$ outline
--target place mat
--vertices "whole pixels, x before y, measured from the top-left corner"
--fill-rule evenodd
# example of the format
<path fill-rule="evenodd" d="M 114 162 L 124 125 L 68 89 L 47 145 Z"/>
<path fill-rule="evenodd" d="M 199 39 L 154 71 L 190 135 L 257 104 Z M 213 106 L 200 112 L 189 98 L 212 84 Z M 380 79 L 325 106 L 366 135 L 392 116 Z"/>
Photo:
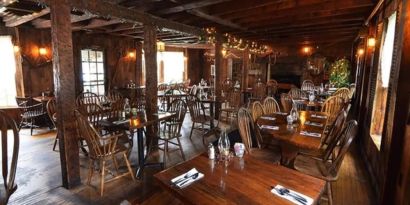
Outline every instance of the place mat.
<path fill-rule="evenodd" d="M 272 187 L 271 192 L 272 193 L 282 198 L 284 198 L 298 205 L 309 205 L 313 204 L 313 199 L 305 195 L 284 187 L 280 185 L 276 185 L 275 187 Z"/>
<path fill-rule="evenodd" d="M 326 119 L 327 119 L 327 116 L 323 115 L 312 114 L 311 117 L 313 118 Z"/>
<path fill-rule="evenodd" d="M 322 127 L 325 126 L 321 123 L 315 122 L 307 121 L 303 124 L 317 127 Z"/>
<path fill-rule="evenodd" d="M 321 134 L 319 133 L 309 132 L 305 131 L 301 131 L 300 134 L 301 135 L 313 137 L 317 137 L 320 138 L 321 136 Z"/>
<path fill-rule="evenodd" d="M 176 177 L 171 180 L 171 183 L 180 188 L 183 188 L 204 177 L 204 175 L 205 174 L 199 173 L 195 167 L 187 172 Z"/>
<path fill-rule="evenodd" d="M 272 121 L 276 120 L 276 118 L 275 117 L 263 116 L 259 118 L 261 118 L 262 119 Z"/>
<path fill-rule="evenodd" d="M 279 130 L 279 126 L 265 125 L 261 125 L 260 128 L 263 129 L 278 130 Z"/>

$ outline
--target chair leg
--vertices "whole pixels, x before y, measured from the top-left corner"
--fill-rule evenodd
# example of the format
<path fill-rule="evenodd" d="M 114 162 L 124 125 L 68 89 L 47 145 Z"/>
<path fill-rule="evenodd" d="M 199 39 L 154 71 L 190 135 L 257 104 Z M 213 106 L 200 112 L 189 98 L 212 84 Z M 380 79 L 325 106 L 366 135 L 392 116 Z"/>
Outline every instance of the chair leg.
<path fill-rule="evenodd" d="M 168 152 L 168 140 L 164 140 L 163 156 L 163 165 L 166 169 L 166 164 Z"/>
<path fill-rule="evenodd" d="M 31 132 L 30 132 L 32 136 L 33 134 L 33 128 L 34 124 L 34 120 L 32 117 L 30 126 Z"/>
<path fill-rule="evenodd" d="M 186 160 L 183 150 L 182 145 L 180 141 L 179 137 L 176 137 L 178 144 L 181 154 L 182 157 L 184 161 Z"/>
<path fill-rule="evenodd" d="M 127 158 L 127 155 L 124 153 L 123 152 L 124 159 L 127 166 L 129 172 L 131 176 L 133 181 L 135 181 L 135 178 L 134 173 L 129 162 Z"/>
<path fill-rule="evenodd" d="M 91 184 L 91 180 L 94 172 L 94 161 L 90 159 L 89 160 L 89 171 L 87 181 L 87 185 L 90 185 Z"/>
<path fill-rule="evenodd" d="M 101 168 L 101 172 L 100 187 L 100 196 L 103 196 L 104 187 L 105 173 L 105 165 L 106 161 L 104 160 L 103 159 L 101 163 L 100 161 Z"/>
<path fill-rule="evenodd" d="M 332 192 L 331 187 L 331 183 L 329 182 L 327 182 L 327 188 L 328 202 L 329 205 L 333 205 Z"/>
<path fill-rule="evenodd" d="M 193 122 L 190 134 L 189 138 L 192 139 L 192 134 L 195 127 L 195 122 Z"/>
<path fill-rule="evenodd" d="M 117 176 L 119 174 L 119 170 L 117 160 L 115 155 L 112 155 L 112 156 L 114 167 L 116 170 Z"/>
<path fill-rule="evenodd" d="M 54 152 L 57 144 L 58 138 L 58 131 L 57 133 L 54 141 L 53 150 Z"/>

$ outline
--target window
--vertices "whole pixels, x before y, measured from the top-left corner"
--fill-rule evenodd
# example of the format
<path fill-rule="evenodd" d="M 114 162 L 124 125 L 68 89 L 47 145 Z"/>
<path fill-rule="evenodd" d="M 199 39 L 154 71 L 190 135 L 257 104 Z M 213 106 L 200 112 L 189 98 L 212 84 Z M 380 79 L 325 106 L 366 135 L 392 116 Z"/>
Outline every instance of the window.
<path fill-rule="evenodd" d="M 11 36 L 0 36 L 0 61 L 2 65 L 1 67 L 0 84 L 0 106 L 11 106 L 16 105 L 15 96 L 16 98 L 16 85 L 15 78 L 16 68 L 16 64 L 13 46 Z"/>
<path fill-rule="evenodd" d="M 98 95 L 105 95 L 105 85 L 104 62 L 104 56 L 102 51 L 93 50 L 89 49 L 84 49 L 86 50 L 81 50 L 82 67 L 82 71 L 83 91 L 85 92 L 89 91 L 97 94 Z"/>
<path fill-rule="evenodd" d="M 371 136 L 378 149 L 380 150 L 381 138 L 384 122 L 386 107 L 389 80 L 390 76 L 390 72 L 392 65 L 394 42 L 396 19 L 396 11 L 388 18 L 387 23 L 387 28 L 386 28 L 382 38 L 380 50 L 379 66 L 378 69 L 375 94 L 373 105 L 372 119 L 371 128 Z"/>
<path fill-rule="evenodd" d="M 184 56 L 183 52 L 158 52 L 157 54 L 158 82 L 161 83 L 173 83 L 182 82 L 184 77 Z"/>

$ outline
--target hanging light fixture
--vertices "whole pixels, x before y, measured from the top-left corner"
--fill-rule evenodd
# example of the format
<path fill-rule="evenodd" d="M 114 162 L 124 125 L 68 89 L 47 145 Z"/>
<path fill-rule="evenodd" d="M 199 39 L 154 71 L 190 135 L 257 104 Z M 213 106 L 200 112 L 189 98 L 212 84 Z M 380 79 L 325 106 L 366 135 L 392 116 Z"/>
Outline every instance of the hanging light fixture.
<path fill-rule="evenodd" d="M 365 52 L 363 48 L 359 48 L 357 52 L 358 57 L 359 56 L 362 56 Z"/>
<path fill-rule="evenodd" d="M 165 43 L 161 41 L 157 41 L 157 51 L 160 52 L 164 52 L 165 50 Z"/>
<path fill-rule="evenodd" d="M 374 37 L 370 36 L 368 39 L 367 43 L 368 47 L 372 48 L 375 47 L 376 43 L 376 39 Z"/>

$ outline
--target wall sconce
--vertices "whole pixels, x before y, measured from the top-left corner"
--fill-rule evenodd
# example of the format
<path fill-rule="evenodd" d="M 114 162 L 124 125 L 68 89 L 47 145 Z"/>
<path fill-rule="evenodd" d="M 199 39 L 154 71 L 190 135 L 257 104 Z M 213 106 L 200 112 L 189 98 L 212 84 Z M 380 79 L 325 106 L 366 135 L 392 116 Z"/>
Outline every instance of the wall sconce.
<path fill-rule="evenodd" d="M 225 57 L 227 55 L 227 51 L 224 47 L 221 51 L 222 56 Z"/>
<path fill-rule="evenodd" d="M 135 52 L 131 51 L 129 52 L 128 52 L 127 56 L 130 58 L 135 58 L 136 55 Z"/>
<path fill-rule="evenodd" d="M 371 48 L 375 47 L 376 43 L 376 39 L 373 37 L 369 37 L 367 41 L 367 46 Z"/>
<path fill-rule="evenodd" d="M 308 54 L 311 52 L 311 48 L 307 46 L 306 46 L 304 47 L 303 48 L 303 53 Z"/>
<path fill-rule="evenodd" d="M 165 43 L 161 41 L 158 41 L 157 44 L 157 51 L 160 52 L 164 52 L 165 50 Z"/>
<path fill-rule="evenodd" d="M 48 55 L 47 54 L 47 49 L 43 47 L 41 47 L 38 49 L 38 53 L 42 56 Z"/>
<path fill-rule="evenodd" d="M 360 56 L 364 55 L 365 51 L 363 48 L 361 48 L 357 50 L 357 55 Z"/>

